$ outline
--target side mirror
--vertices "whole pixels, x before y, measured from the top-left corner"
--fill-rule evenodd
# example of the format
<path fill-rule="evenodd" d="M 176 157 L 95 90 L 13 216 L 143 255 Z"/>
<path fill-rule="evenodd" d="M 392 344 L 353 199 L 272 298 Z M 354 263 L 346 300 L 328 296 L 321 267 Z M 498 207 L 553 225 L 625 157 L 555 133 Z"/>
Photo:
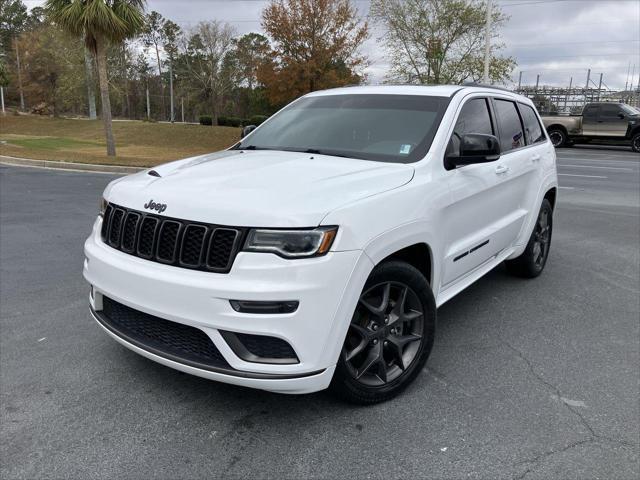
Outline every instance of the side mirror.
<path fill-rule="evenodd" d="M 255 125 L 248 125 L 243 128 L 241 133 L 241 137 L 242 139 L 258 127 Z"/>
<path fill-rule="evenodd" d="M 621 112 L 620 111 L 617 115 L 618 118 L 621 119 L 625 119 L 625 114 Z"/>
<path fill-rule="evenodd" d="M 501 153 L 499 140 L 494 135 L 480 134 L 465 134 L 460 137 L 456 136 L 452 137 L 445 159 L 445 168 L 452 169 L 461 166 L 472 164 L 487 163 L 495 161 L 499 159 Z M 458 142 L 458 146 L 454 145 Z"/>

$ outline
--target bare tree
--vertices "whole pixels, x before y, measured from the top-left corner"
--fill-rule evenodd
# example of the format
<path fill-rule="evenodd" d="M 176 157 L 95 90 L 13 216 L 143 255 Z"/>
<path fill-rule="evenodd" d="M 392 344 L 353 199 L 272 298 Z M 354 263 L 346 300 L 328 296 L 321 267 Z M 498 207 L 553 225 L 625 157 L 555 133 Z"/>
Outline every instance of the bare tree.
<path fill-rule="evenodd" d="M 186 42 L 185 66 L 193 83 L 197 85 L 200 92 L 209 99 L 211 107 L 213 125 L 217 125 L 221 102 L 225 94 L 229 92 L 237 82 L 238 71 L 237 63 L 232 60 L 231 55 L 234 44 L 235 29 L 229 24 L 215 21 L 201 22 L 190 32 Z"/>
<path fill-rule="evenodd" d="M 141 37 L 144 45 L 148 48 L 152 47 L 155 52 L 158 72 L 161 90 L 162 106 L 162 111 L 163 119 L 166 119 L 166 111 L 164 94 L 163 65 L 160 52 L 163 46 L 163 27 L 165 20 L 161 14 L 155 11 L 153 11 L 145 16 L 145 23 Z"/>
<path fill-rule="evenodd" d="M 423 84 L 461 83 L 466 80 L 479 81 L 483 74 L 483 47 L 485 43 L 485 23 L 487 4 L 480 0 L 372 0 L 370 14 L 374 21 L 385 28 L 385 33 L 380 39 L 387 49 L 391 63 L 389 80 Z M 503 82 L 515 66 L 515 61 L 510 57 L 502 57 L 498 54 L 503 45 L 492 40 L 490 67 L 490 79 L 495 82 Z M 497 6 L 492 9 L 492 39 L 499 38 L 499 30 L 508 19 Z"/>

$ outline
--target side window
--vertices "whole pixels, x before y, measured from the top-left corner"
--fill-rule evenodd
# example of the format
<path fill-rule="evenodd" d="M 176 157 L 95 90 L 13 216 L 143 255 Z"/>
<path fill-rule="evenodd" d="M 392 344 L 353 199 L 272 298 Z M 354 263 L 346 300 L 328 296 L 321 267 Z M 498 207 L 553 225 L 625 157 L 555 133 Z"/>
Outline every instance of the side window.
<path fill-rule="evenodd" d="M 599 107 L 600 106 L 595 105 L 591 105 L 586 107 L 585 107 L 583 111 L 583 117 L 590 117 L 588 118 L 593 119 L 598 115 Z"/>
<path fill-rule="evenodd" d="M 520 118 L 514 102 L 505 100 L 495 99 L 494 102 L 497 121 L 499 127 L 501 150 L 505 153 L 511 150 L 525 146 L 523 130 Z"/>
<path fill-rule="evenodd" d="M 600 118 L 617 119 L 618 115 L 621 111 L 619 104 L 602 104 L 600 110 Z"/>
<path fill-rule="evenodd" d="M 531 106 L 523 104 L 519 104 L 519 108 L 521 113 L 525 129 L 527 145 L 543 141 L 547 138 L 544 135 L 536 114 Z"/>
<path fill-rule="evenodd" d="M 464 134 L 473 133 L 486 134 L 493 135 L 494 133 L 486 99 L 482 98 L 478 98 L 467 101 L 464 105 L 459 115 L 458 119 L 454 128 L 454 132 L 460 136 Z"/>

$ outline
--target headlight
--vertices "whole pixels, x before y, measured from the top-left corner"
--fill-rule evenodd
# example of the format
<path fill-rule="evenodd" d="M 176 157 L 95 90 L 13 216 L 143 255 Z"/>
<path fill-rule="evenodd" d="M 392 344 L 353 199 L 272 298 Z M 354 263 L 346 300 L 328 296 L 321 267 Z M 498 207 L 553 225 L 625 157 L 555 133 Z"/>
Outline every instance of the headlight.
<path fill-rule="evenodd" d="M 301 258 L 325 255 L 329 250 L 337 233 L 338 227 L 318 227 L 320 228 L 305 230 L 282 230 L 254 229 L 249 232 L 244 248 L 245 251 L 262 252 L 270 252 L 286 258 Z"/>
<path fill-rule="evenodd" d="M 99 216 L 103 216 L 107 207 L 108 203 L 103 197 L 101 197 L 99 203 Z"/>

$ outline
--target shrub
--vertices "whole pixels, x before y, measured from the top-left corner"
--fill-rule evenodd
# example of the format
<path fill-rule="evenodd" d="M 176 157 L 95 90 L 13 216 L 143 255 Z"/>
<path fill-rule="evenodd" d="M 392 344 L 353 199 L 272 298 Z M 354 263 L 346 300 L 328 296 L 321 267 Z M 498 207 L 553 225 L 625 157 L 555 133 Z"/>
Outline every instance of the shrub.
<path fill-rule="evenodd" d="M 202 125 L 212 126 L 212 116 L 210 115 L 200 115 L 199 118 L 199 123 Z"/>
<path fill-rule="evenodd" d="M 235 127 L 240 127 L 242 124 L 242 119 L 241 119 L 237 117 L 228 117 L 227 121 L 228 126 Z"/>
<path fill-rule="evenodd" d="M 247 126 L 248 125 L 255 125 L 257 126 L 264 122 L 268 117 L 269 116 L 261 115 L 252 115 L 248 120 Z"/>

